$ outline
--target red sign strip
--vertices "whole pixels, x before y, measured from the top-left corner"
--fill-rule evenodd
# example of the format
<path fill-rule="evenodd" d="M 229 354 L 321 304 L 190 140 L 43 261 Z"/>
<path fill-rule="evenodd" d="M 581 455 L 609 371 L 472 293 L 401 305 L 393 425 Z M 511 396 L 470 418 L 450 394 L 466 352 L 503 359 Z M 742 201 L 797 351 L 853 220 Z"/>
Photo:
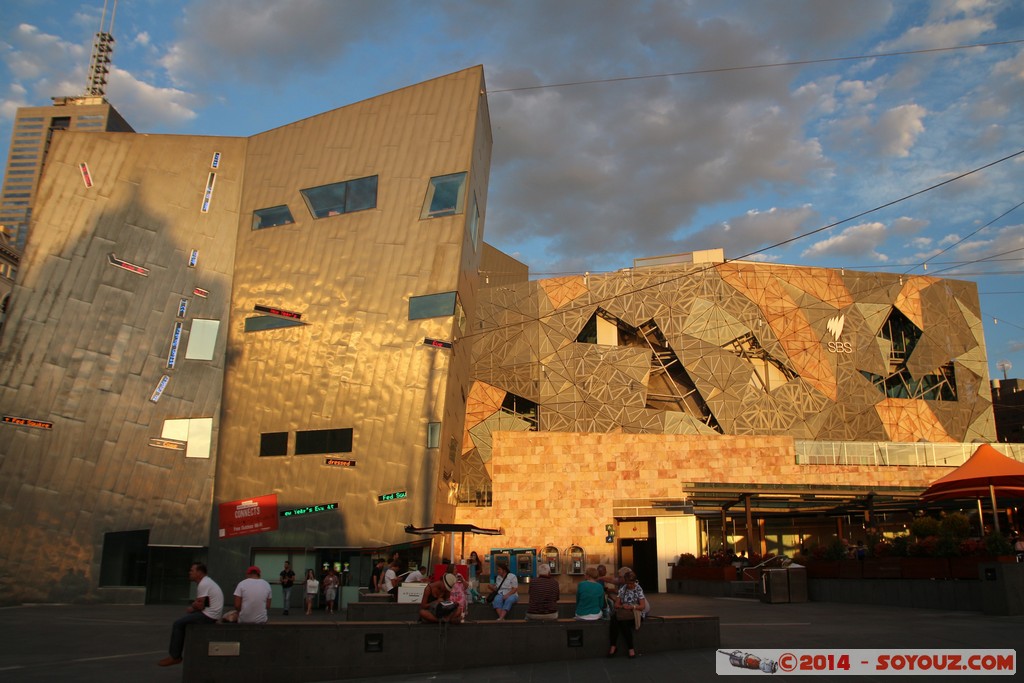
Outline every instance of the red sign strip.
<path fill-rule="evenodd" d="M 118 258 L 113 252 L 108 255 L 108 263 L 114 266 L 142 276 L 148 276 L 150 271 L 146 268 L 128 262 Z"/>

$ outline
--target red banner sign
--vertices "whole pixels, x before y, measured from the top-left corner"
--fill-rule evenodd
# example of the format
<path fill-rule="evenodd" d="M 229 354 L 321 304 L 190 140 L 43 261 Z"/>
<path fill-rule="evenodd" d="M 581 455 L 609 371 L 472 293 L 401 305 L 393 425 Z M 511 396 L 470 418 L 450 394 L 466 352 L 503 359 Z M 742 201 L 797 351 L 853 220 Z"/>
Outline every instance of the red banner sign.
<path fill-rule="evenodd" d="M 219 504 L 219 538 L 227 538 L 278 530 L 278 506 L 276 493 L 244 500 L 227 502 Z"/>

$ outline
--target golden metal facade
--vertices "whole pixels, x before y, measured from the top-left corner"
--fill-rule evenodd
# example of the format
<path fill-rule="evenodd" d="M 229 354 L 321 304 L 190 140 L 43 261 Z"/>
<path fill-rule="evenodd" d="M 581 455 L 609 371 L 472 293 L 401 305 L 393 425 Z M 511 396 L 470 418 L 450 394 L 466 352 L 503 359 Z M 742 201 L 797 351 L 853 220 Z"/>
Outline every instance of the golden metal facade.
<path fill-rule="evenodd" d="M 66 577 L 80 577 L 95 588 L 105 533 L 148 529 L 150 545 L 203 545 L 208 533 L 215 458 L 186 458 L 183 452 L 151 447 L 148 439 L 160 436 L 165 419 L 213 418 L 215 440 L 224 370 L 224 334 L 218 339 L 219 356 L 209 363 L 183 360 L 192 319 L 227 319 L 246 141 L 239 139 L 64 132 L 51 148 L 36 200 L 36 214 L 0 343 L 0 413 L 53 424 L 51 429 L 5 423 L 0 426 L 0 597 L 47 600 Z M 214 152 L 224 155 L 210 211 L 199 212 Z M 167 368 L 173 334 L 179 322 L 183 323 L 180 353 L 173 368 Z M 111 258 L 148 270 L 146 276 L 112 264 Z M 151 400 L 163 376 L 170 378 L 156 401 Z M 91 169 L 91 187 L 82 180 L 82 163 Z M 210 291 L 207 299 L 193 295 L 196 286 Z M 200 254 L 194 268 L 187 265 L 193 249 Z M 188 299 L 186 315 L 179 318 L 179 302 Z"/>
<path fill-rule="evenodd" d="M 464 311 L 474 310 L 486 204 L 491 142 L 482 68 L 476 67 L 246 138 L 64 133 L 55 139 L 39 189 L 33 228 L 0 345 L 0 410 L 34 422 L 0 424 L 0 601 L 53 598 L 50 588 L 69 576 L 83 597 L 97 587 L 105 533 L 148 529 L 150 546 L 203 546 L 211 542 L 210 563 L 220 576 L 241 575 L 252 547 L 372 547 L 409 541 L 402 527 L 452 519 L 471 357 L 457 315 L 409 321 L 409 297 L 457 290 Z M 278 531 L 217 541 L 217 503 L 276 493 L 281 509 L 337 501 L 340 509 L 281 522 Z M 378 188 L 375 208 L 313 220 L 299 190 L 376 175 Z M 467 172 L 465 212 L 421 221 L 420 212 L 431 176 Z M 328 467 L 324 455 L 294 455 L 296 431 L 352 428 L 353 451 L 331 455 L 356 461 L 355 468 Z M 164 433 L 166 420 L 211 420 L 209 457 L 186 457 Z M 302 313 L 300 326 L 246 333 L 256 304 Z M 195 320 L 219 321 L 211 360 L 190 359 L 185 354 Z M 294 223 L 253 231 L 253 210 L 282 205 L 290 207 Z M 259 457 L 263 432 L 288 432 L 287 456 Z M 428 423 L 440 423 L 439 448 L 427 448 Z M 423 345 L 427 337 L 455 342 L 452 350 Z M 378 494 L 406 491 L 402 500 L 378 504 Z M 180 340 L 174 367 L 167 367 L 173 337 Z"/>

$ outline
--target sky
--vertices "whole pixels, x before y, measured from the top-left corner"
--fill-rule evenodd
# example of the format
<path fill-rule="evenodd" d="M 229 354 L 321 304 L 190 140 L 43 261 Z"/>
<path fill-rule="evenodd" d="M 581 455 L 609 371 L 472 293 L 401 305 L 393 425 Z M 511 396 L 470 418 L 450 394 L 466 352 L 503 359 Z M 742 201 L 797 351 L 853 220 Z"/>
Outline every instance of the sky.
<path fill-rule="evenodd" d="M 246 136 L 478 64 L 484 65 L 494 143 L 484 240 L 529 265 L 532 278 L 631 268 L 633 259 L 722 247 L 725 256 L 799 265 L 952 277 L 975 281 L 979 288 L 991 376 L 1024 376 L 1024 205 L 1024 123 L 1024 4 L 1016 0 L 856 0 L 515 0 L 119 0 L 112 30 L 116 40 L 106 97 L 139 132 Z M 52 96 L 83 94 L 93 37 L 100 27 L 104 0 L 5 0 L 0 23 L 0 155 L 6 159 L 13 116 L 18 107 L 48 105 Z"/>

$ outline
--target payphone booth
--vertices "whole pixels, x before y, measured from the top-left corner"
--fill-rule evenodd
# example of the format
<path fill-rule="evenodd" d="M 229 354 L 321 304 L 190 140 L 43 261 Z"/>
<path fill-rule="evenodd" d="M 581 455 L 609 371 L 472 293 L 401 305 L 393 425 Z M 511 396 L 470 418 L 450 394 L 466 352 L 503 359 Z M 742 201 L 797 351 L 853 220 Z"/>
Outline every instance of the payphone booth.
<path fill-rule="evenodd" d="M 567 557 L 568 575 L 583 575 L 586 565 L 586 554 L 583 548 L 577 545 L 573 545 L 567 549 L 566 553 Z"/>
<path fill-rule="evenodd" d="M 561 573 L 561 566 L 560 553 L 557 547 L 549 545 L 544 548 L 542 555 L 541 561 L 547 564 L 550 568 L 551 575 L 557 575 Z"/>
<path fill-rule="evenodd" d="M 535 548 L 507 548 L 503 549 L 491 549 L 490 582 L 493 586 L 498 580 L 496 570 L 498 563 L 503 561 L 508 563 L 510 572 L 515 573 L 520 582 L 528 583 L 536 576 L 537 552 Z"/>

